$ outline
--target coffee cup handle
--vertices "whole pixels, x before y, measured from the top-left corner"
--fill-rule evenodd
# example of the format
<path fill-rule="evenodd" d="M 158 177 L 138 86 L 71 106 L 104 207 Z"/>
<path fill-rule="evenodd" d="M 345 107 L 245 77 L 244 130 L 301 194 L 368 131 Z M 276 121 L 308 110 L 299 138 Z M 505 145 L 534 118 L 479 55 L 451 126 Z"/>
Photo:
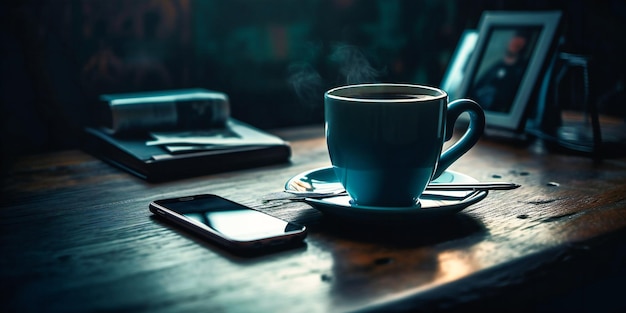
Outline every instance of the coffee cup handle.
<path fill-rule="evenodd" d="M 445 142 L 452 138 L 455 123 L 460 115 L 465 112 L 468 112 L 470 116 L 470 123 L 464 135 L 454 144 L 441 154 L 437 167 L 432 179 L 439 177 L 448 167 L 475 145 L 484 132 L 485 124 L 485 114 L 479 104 L 472 100 L 466 99 L 458 99 L 448 104 L 445 135 Z"/>

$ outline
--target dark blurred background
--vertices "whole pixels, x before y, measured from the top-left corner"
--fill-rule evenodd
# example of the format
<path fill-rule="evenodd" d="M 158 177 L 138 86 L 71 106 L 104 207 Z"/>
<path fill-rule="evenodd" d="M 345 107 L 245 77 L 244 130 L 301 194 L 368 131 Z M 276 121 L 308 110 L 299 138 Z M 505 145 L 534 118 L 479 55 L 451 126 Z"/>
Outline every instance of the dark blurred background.
<path fill-rule="evenodd" d="M 4 163 L 24 153 L 79 147 L 81 128 L 98 122 L 98 94 L 198 87 L 224 92 L 230 96 L 233 117 L 264 129 L 323 122 L 323 92 L 330 87 L 362 81 L 387 81 L 439 85 L 462 32 L 467 28 L 476 28 L 484 10 L 561 10 L 563 14 L 564 51 L 592 56 L 591 89 L 592 97 L 611 98 L 600 108 L 604 113 L 624 117 L 625 46 L 622 33 L 626 28 L 626 1 L 555 1 L 353 0 L 196 0 L 115 0 L 101 1 L 79 0 L 4 1 L 0 6 L 2 25 L 0 33 L 2 72 L 0 95 L 2 106 L 1 142 Z"/>

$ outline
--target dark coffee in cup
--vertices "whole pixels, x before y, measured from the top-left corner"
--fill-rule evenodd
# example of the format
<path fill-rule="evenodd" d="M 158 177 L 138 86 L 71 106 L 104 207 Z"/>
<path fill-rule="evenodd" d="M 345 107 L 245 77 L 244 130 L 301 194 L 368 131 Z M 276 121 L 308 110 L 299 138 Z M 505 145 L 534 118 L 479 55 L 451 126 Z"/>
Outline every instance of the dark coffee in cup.
<path fill-rule="evenodd" d="M 426 99 L 434 99 L 434 97 L 429 95 L 416 94 L 396 93 L 384 93 L 366 93 L 356 94 L 351 97 L 358 99 L 386 100 L 397 100 Z"/>

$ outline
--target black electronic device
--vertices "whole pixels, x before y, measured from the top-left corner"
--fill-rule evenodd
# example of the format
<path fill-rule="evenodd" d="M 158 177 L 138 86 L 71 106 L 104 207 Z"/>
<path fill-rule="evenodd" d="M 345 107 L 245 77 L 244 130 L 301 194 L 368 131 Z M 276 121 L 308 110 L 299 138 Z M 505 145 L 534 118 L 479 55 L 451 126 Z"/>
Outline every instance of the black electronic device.
<path fill-rule="evenodd" d="M 307 227 L 280 219 L 216 195 L 204 194 L 198 195 L 152 201 L 149 206 L 150 211 L 157 215 L 175 223 L 234 252 L 259 252 L 298 245 L 302 243 L 307 233 Z"/>

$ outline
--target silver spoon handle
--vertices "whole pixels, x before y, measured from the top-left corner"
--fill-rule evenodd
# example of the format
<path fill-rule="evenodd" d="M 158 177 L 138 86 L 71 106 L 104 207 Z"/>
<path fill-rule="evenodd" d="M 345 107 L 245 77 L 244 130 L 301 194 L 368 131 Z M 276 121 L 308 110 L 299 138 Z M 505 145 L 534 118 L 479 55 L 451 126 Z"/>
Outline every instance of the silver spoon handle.
<path fill-rule="evenodd" d="M 507 190 L 516 189 L 522 185 L 506 182 L 478 182 L 476 183 L 439 183 L 429 184 L 426 188 L 426 190 L 443 190 L 447 191 L 468 190 Z"/>
<path fill-rule="evenodd" d="M 519 187 L 522 185 L 506 182 L 477 182 L 475 183 L 436 183 L 428 185 L 425 190 L 430 191 L 460 191 L 483 190 L 511 190 Z M 324 196 L 340 195 L 346 192 L 342 189 L 329 192 L 301 191 L 291 190 L 286 190 L 284 191 L 296 195 L 313 197 L 318 196 L 326 197 Z"/>

